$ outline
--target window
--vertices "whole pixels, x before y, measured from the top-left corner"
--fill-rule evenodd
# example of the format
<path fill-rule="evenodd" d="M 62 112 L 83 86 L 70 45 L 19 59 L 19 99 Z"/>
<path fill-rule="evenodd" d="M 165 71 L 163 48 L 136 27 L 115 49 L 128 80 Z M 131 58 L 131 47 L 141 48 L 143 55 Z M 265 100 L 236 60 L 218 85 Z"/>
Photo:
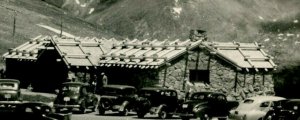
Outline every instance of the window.
<path fill-rule="evenodd" d="M 189 77 L 191 82 L 201 82 L 209 84 L 210 83 L 209 78 L 209 70 L 190 70 L 190 75 Z"/>
<path fill-rule="evenodd" d="M 265 102 L 261 103 L 260 107 L 268 107 L 270 103 L 271 102 Z"/>

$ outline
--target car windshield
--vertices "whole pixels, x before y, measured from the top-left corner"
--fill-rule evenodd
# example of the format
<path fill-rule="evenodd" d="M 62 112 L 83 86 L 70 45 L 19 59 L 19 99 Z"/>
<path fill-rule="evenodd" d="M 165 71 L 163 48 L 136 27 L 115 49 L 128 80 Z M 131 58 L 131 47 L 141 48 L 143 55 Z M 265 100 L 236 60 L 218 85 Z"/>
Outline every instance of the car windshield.
<path fill-rule="evenodd" d="M 79 93 L 80 89 L 80 86 L 65 86 L 62 88 L 62 92 L 70 92 Z"/>
<path fill-rule="evenodd" d="M 158 95 L 158 92 L 154 91 L 147 90 L 143 90 L 139 92 L 139 96 L 144 97 L 152 97 Z"/>
<path fill-rule="evenodd" d="M 199 93 L 196 93 L 192 94 L 193 95 L 189 98 L 192 100 L 204 100 L 208 97 L 206 96 L 208 95 Z"/>
<path fill-rule="evenodd" d="M 122 95 L 123 94 L 122 90 L 114 88 L 104 88 L 102 91 L 102 95 Z"/>
<path fill-rule="evenodd" d="M 0 83 L 0 89 L 4 89 L 17 90 L 18 88 L 18 84 L 16 83 L 4 82 L 6 83 Z"/>

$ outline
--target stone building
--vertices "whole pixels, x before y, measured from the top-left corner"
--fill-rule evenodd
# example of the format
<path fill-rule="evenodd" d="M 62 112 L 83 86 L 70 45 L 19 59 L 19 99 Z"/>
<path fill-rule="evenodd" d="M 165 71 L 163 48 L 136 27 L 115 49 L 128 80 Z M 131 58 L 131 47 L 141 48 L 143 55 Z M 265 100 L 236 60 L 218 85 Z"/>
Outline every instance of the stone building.
<path fill-rule="evenodd" d="M 273 93 L 273 89 L 272 72 L 276 67 L 271 57 L 262 50 L 263 47 L 256 43 L 216 42 L 208 42 L 205 35 L 198 35 L 186 40 L 165 40 L 161 41 L 157 40 L 124 40 L 88 38 L 61 38 L 54 36 L 38 37 L 11 50 L 3 56 L 6 62 L 8 77 L 19 79 L 24 83 L 29 84 L 33 83 L 37 86 L 42 87 L 52 85 L 46 89 L 52 90 L 58 87 L 66 79 L 69 70 L 74 71 L 81 80 L 88 80 L 95 74 L 99 76 L 101 72 L 105 72 L 108 78 L 108 84 L 123 84 L 132 85 L 138 88 L 149 86 L 160 86 L 175 89 L 179 91 L 184 91 L 186 87 L 185 83 L 187 79 L 194 84 L 193 90 L 198 91 L 216 91 L 226 93 L 231 99 L 241 99 L 255 95 Z M 25 64 L 20 67 L 19 64 Z"/>

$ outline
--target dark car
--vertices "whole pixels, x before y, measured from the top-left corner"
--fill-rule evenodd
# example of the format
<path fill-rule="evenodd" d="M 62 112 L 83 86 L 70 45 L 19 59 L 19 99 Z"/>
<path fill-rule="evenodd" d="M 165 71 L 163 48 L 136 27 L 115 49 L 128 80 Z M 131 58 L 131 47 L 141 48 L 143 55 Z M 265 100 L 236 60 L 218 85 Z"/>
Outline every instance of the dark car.
<path fill-rule="evenodd" d="M 266 117 L 265 115 L 264 120 L 300 120 L 300 99 L 286 99 L 288 100 L 283 100 L 275 102 L 274 103 L 273 109 L 267 112 Z"/>
<path fill-rule="evenodd" d="M 10 79 L 0 79 L 0 107 L 3 107 L 14 106 L 14 104 L 17 104 L 21 102 L 21 97 L 20 86 L 20 82 L 18 80 Z"/>
<path fill-rule="evenodd" d="M 229 112 L 230 110 L 238 105 L 238 102 L 228 102 L 225 95 L 221 93 L 209 92 L 195 92 L 197 93 L 193 93 L 181 106 L 177 111 L 180 117 L 184 120 L 188 120 L 191 118 L 199 118 L 202 120 L 208 119 L 214 117 L 216 117 L 220 119 L 226 119 L 226 118 L 229 114 Z"/>
<path fill-rule="evenodd" d="M 53 113 L 52 108 L 48 105 L 44 103 L 32 102 L 28 102 L 24 103 L 25 102 L 15 105 L 17 106 L 13 109 L 8 110 L 4 111 L 0 111 L 1 120 L 70 120 L 71 118 L 69 114 L 61 114 Z"/>
<path fill-rule="evenodd" d="M 131 86 L 123 85 L 106 85 L 100 89 L 100 101 L 98 106 L 99 114 L 102 115 L 106 113 L 104 112 L 109 110 L 113 111 L 117 111 L 121 114 L 119 115 L 128 115 L 128 112 L 133 110 L 136 98 L 137 98 L 136 91 L 135 87 Z"/>
<path fill-rule="evenodd" d="M 65 82 L 67 83 L 63 83 L 61 89 L 60 89 L 54 102 L 54 107 L 56 111 L 56 112 L 60 112 L 61 109 L 66 108 L 70 111 L 71 111 L 75 108 L 78 108 L 82 114 L 86 112 L 86 109 L 90 109 L 93 111 L 95 111 L 96 107 L 97 107 L 98 99 L 94 93 L 92 87 L 87 84 L 79 82 Z"/>
<path fill-rule="evenodd" d="M 137 100 L 137 102 L 136 111 L 139 118 L 143 118 L 147 113 L 154 114 L 158 114 L 158 117 L 162 119 L 169 118 L 171 118 L 175 113 L 180 103 L 179 102 L 177 93 L 175 90 L 163 88 L 149 87 L 145 88 L 142 88 L 139 92 L 139 97 Z"/>

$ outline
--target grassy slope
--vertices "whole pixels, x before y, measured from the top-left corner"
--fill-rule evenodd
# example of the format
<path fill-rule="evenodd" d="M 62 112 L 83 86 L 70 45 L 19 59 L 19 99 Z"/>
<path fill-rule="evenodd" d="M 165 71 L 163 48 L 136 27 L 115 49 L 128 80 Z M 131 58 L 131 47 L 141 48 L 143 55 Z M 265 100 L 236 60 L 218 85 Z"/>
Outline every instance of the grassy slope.
<path fill-rule="evenodd" d="M 9 2 L 5 1 L 0 1 L 2 6 L 13 9 L 18 10 L 16 18 L 17 18 L 16 25 L 16 33 L 15 37 L 12 37 L 13 21 L 13 17 L 14 13 L 3 7 L 0 7 L 0 17 L 1 15 L 0 22 L 0 54 L 3 54 L 9 48 L 15 47 L 34 37 L 38 35 L 55 35 L 56 33 L 43 28 L 37 26 L 36 24 L 42 24 L 50 26 L 60 30 L 60 15 L 64 12 L 60 9 L 39 0 L 10 0 Z M 97 26 L 93 25 L 78 18 L 76 18 L 70 15 L 66 14 L 67 15 L 63 15 L 63 30 L 72 34 L 84 37 L 93 37 L 95 36 L 100 38 L 103 37 L 110 37 L 113 35 L 108 32 L 97 28 Z"/>

